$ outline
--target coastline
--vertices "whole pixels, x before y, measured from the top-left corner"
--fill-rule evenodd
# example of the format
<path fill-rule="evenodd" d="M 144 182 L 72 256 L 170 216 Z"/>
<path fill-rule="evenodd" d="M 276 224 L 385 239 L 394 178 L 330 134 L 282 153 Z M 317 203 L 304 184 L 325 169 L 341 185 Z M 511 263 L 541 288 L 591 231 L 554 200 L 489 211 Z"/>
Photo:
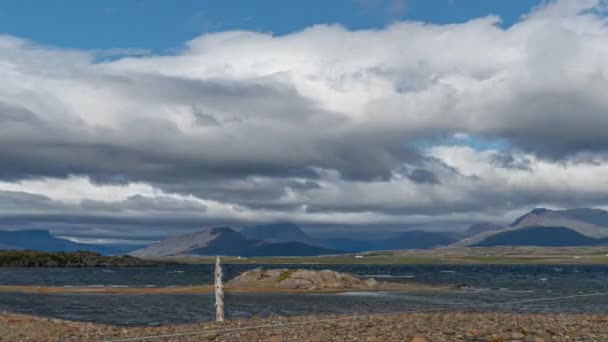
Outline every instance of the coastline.
<path fill-rule="evenodd" d="M 0 292 L 4 292 L 38 294 L 209 294 L 214 293 L 214 285 L 210 285 L 188 286 L 160 287 L 136 287 L 114 286 L 46 286 L 24 285 L 0 285 Z M 234 287 L 228 286 L 224 287 L 225 293 L 303 293 L 301 294 L 324 293 L 365 292 L 427 292 L 450 291 L 458 291 L 456 287 L 430 285 L 414 283 L 381 283 L 380 286 L 373 288 L 342 288 L 312 289 L 296 289 L 272 287 Z"/>
<path fill-rule="evenodd" d="M 364 265 L 534 265 L 608 265 L 608 246 L 582 247 L 550 247 L 506 246 L 504 247 L 446 247 L 423 250 L 415 250 L 374 251 L 337 255 L 326 255 L 310 257 L 244 257 L 222 256 L 222 264 L 249 264 L 272 265 L 287 264 L 298 265 L 336 265 L 341 264 Z M 169 262 L 181 264 L 215 264 L 215 257 L 193 256 L 176 256 L 178 257 L 155 258 L 145 259 L 152 262 Z"/>
<path fill-rule="evenodd" d="M 113 341 L 163 335 L 158 341 L 270 341 L 274 342 L 289 341 L 431 341 L 526 341 L 540 342 L 581 340 L 586 341 L 608 341 L 608 315 L 582 314 L 578 315 L 509 314 L 505 313 L 438 312 L 434 313 L 389 314 L 362 316 L 351 316 L 331 315 L 255 318 L 244 320 L 229 320 L 222 323 L 206 322 L 184 325 L 172 325 L 153 327 L 125 327 L 72 321 L 10 313 L 0 313 L 0 341 Z"/>

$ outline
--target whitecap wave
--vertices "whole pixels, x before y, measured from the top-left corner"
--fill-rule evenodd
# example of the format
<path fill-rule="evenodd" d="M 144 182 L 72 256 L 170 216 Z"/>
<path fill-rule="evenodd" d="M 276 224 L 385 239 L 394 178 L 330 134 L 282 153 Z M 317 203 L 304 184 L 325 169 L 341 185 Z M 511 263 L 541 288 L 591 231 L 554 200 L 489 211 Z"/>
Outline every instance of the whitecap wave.
<path fill-rule="evenodd" d="M 358 275 L 359 277 L 368 278 L 415 278 L 415 276 L 411 275 L 399 275 L 379 274 L 372 274 L 370 275 Z"/>
<path fill-rule="evenodd" d="M 354 292 L 346 292 L 340 293 L 337 295 L 346 296 L 356 296 L 375 297 L 386 297 L 390 295 L 389 293 L 385 292 L 381 292 L 361 291 L 356 291 Z"/>

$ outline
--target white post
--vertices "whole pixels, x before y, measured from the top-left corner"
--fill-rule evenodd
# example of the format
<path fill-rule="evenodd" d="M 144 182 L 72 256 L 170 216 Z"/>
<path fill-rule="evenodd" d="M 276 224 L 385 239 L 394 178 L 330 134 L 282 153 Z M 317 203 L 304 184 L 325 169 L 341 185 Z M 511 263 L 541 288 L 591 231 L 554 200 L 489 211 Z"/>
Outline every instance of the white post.
<path fill-rule="evenodd" d="M 222 272 L 219 255 L 216 259 L 215 272 L 215 293 L 216 321 L 220 322 L 224 322 L 224 305 L 223 301 L 224 293 L 223 295 Z"/>

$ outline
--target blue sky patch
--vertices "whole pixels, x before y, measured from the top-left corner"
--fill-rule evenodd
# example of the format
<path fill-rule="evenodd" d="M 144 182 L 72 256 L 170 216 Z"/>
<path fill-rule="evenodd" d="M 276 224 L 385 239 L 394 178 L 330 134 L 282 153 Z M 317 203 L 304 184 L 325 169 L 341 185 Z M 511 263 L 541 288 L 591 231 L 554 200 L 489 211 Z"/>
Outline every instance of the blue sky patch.
<path fill-rule="evenodd" d="M 440 24 L 462 22 L 482 16 L 497 15 L 501 17 L 503 26 L 508 26 L 518 21 L 520 17 L 539 5 L 540 0 L 497 1 L 477 0 L 317 0 L 297 1 L 269 0 L 248 1 L 244 0 L 182 0 L 178 1 L 160 0 L 115 0 L 93 1 L 72 0 L 54 1 L 22 0 L 5 0 L 0 3 L 0 32 L 28 39 L 38 43 L 57 47 L 85 49 L 134 49 L 149 50 L 154 53 L 168 53 L 183 46 L 184 42 L 204 33 L 231 30 L 249 30 L 284 35 L 317 24 L 340 24 L 350 29 L 382 28 L 396 21 L 409 20 Z"/>

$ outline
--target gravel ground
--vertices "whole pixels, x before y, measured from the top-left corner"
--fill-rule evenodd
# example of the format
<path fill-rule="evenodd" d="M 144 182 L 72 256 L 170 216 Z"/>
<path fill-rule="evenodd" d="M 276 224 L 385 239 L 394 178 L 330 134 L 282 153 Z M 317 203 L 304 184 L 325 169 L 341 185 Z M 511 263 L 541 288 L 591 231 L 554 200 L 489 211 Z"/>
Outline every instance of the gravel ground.
<path fill-rule="evenodd" d="M 145 341 L 336 341 L 411 341 L 419 342 L 432 341 L 528 341 L 533 342 L 566 341 L 608 341 L 608 315 L 543 315 L 488 313 L 457 313 L 402 314 L 335 321 L 312 324 L 302 324 L 271 328 L 267 327 L 256 329 L 227 332 L 213 332 L 214 329 L 228 329 L 270 324 L 281 324 L 304 321 L 341 318 L 341 316 L 319 316 L 258 318 L 247 320 L 230 321 L 223 323 L 203 323 L 191 325 L 127 328 L 89 323 L 82 323 L 6 313 L 0 314 L 0 341 L 103 341 L 157 335 L 168 335 L 196 331 L 208 331 L 203 334 L 146 339 Z"/>

